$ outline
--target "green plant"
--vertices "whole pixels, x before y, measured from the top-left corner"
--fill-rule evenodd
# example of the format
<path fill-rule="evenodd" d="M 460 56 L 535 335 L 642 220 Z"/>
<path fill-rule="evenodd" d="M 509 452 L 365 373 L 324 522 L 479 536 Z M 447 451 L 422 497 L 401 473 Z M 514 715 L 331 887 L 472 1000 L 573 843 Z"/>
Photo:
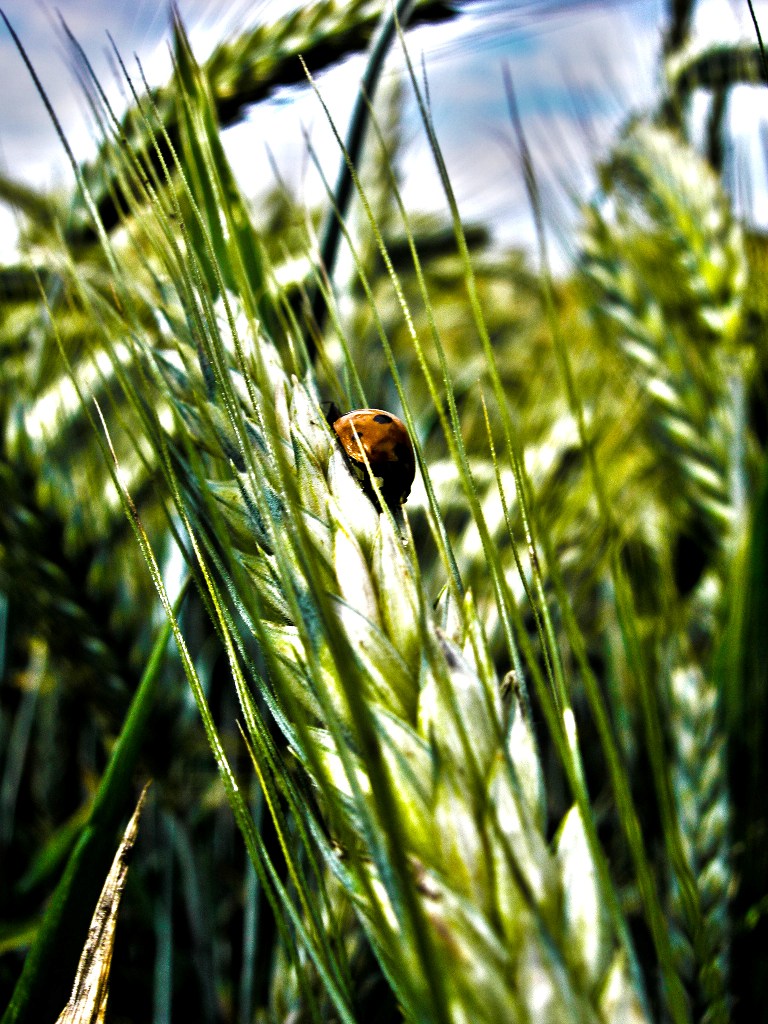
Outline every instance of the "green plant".
<path fill-rule="evenodd" d="M 174 84 L 156 96 L 134 91 L 133 146 L 101 96 L 105 140 L 99 159 L 119 221 L 98 216 L 105 200 L 80 171 L 81 206 L 95 219 L 75 237 L 56 234 L 55 207 L 28 202 L 46 263 L 27 274 L 42 295 L 37 305 L 23 288 L 3 324 L 10 371 L 3 389 L 2 562 L 7 600 L 25 626 L 14 631 L 13 666 L 37 665 L 34 687 L 2 710 L 14 757 L 28 747 L 35 701 L 45 701 L 53 666 L 65 665 L 62 687 L 88 686 L 95 715 L 82 728 L 115 733 L 132 676 L 147 657 L 155 609 L 168 619 L 178 655 L 158 643 L 142 688 L 140 730 L 130 717 L 122 735 L 146 741 L 145 769 L 160 776 L 153 852 L 162 866 L 163 897 L 153 902 L 158 946 L 170 956 L 174 865 L 180 865 L 192 936 L 189 976 L 203 977 L 200 1017 L 272 1020 L 555 1021 L 728 1020 L 734 1006 L 728 947 L 748 921 L 760 922 L 760 880 L 733 927 L 734 846 L 745 833 L 759 772 L 745 797 L 726 777 L 728 743 L 762 693 L 742 687 L 756 650 L 763 524 L 759 437 L 749 422 L 746 397 L 755 371 L 742 317 L 749 279 L 743 240 L 715 174 L 674 130 L 638 120 L 626 127 L 602 173 L 603 196 L 584 210 L 583 252 L 574 278 L 558 283 L 516 254 L 487 254 L 483 234 L 462 226 L 426 103 L 410 66 L 401 87 L 414 89 L 447 199 L 448 221 L 425 229 L 404 210 L 396 177 L 398 92 L 388 127 L 369 114 L 375 170 L 348 159 L 358 207 L 341 221 L 356 273 L 340 305 L 320 272 L 294 290 L 276 284 L 280 254 L 311 256 L 310 232 L 283 194 L 276 206 L 289 239 L 262 236 L 226 162 L 220 138 L 222 64 L 199 68 L 177 18 Z M 398 406 L 414 442 L 419 478 L 412 504 L 389 509 L 371 472 L 372 501 L 351 472 L 320 407 L 328 397 L 350 406 Z M 83 858 L 75 798 L 66 835 L 47 838 L 39 879 Z M 135 766 L 122 739 L 110 764 L 123 764 L 119 793 L 102 749 L 88 764 L 116 800 Z M 200 722 L 218 774 L 192 786 L 183 777 L 199 751 Z M 33 976 L 4 1019 L 33 1014 L 45 982 Z M 168 972 L 154 985 L 155 1016 L 168 1018 L 173 1001 Z M 195 593 L 174 606 L 175 559 L 183 561 Z M 9 811 L 9 850 L 22 857 L 32 846 Z M 221 850 L 245 850 L 244 867 L 223 879 Z M 540 216 L 534 169 L 518 136 L 535 215 Z M 238 925 L 240 974 L 222 953 Z M 23 872 L 11 873 L 10 901 L 22 906 Z M 743 574 L 749 579 L 742 607 L 728 599 Z M 111 856 L 115 814 L 98 837 Z M 16 945 L 29 942 L 29 921 L 15 922 Z M 152 746 L 158 735 L 174 739 L 164 759 Z M 106 697 L 113 674 L 117 698 L 110 718 Z M 747 747 L 759 759 L 757 728 Z"/>

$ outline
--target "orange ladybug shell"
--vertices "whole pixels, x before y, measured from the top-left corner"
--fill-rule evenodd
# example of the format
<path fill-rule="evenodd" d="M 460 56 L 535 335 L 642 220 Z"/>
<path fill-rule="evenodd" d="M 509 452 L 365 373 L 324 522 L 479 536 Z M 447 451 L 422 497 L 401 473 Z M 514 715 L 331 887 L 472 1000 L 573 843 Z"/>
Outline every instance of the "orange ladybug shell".
<path fill-rule="evenodd" d="M 392 413 L 379 409 L 358 409 L 341 416 L 332 423 L 332 427 L 363 485 L 369 491 L 367 470 L 363 455 L 364 451 L 374 476 L 379 479 L 382 495 L 389 506 L 403 504 L 408 497 L 415 475 L 415 457 L 411 441 L 404 423 Z"/>

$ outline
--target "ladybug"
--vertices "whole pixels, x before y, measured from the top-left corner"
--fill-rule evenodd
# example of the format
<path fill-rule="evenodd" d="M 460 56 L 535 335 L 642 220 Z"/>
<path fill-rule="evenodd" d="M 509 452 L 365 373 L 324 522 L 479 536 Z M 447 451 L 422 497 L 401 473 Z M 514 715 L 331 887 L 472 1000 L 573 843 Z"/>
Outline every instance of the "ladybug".
<path fill-rule="evenodd" d="M 390 508 L 396 508 L 406 502 L 415 476 L 415 459 L 413 447 L 404 423 L 391 413 L 380 409 L 358 409 L 332 419 L 331 426 L 338 438 L 353 471 L 368 495 L 375 500 L 365 460 L 367 458 L 372 474 L 376 477 L 383 499 Z"/>

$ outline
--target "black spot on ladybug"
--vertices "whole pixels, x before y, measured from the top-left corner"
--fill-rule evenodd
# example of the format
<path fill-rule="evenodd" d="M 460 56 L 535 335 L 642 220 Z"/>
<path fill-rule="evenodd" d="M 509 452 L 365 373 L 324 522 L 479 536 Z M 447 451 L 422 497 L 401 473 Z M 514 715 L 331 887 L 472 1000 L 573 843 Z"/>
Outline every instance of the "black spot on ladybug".
<path fill-rule="evenodd" d="M 390 416 L 385 414 L 378 414 L 373 417 L 373 421 L 379 424 L 385 424 L 392 423 L 394 419 Z"/>

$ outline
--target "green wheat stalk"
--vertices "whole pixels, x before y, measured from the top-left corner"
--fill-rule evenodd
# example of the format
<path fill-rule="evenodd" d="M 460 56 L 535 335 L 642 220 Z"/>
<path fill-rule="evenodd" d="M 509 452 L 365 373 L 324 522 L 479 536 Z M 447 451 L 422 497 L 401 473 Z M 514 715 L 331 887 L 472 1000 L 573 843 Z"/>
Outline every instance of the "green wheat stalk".
<path fill-rule="evenodd" d="M 740 230 L 734 222 L 716 176 L 678 134 L 640 122 L 631 127 L 604 169 L 606 207 L 595 204 L 588 209 L 581 270 L 591 284 L 602 323 L 608 326 L 635 373 L 647 401 L 646 425 L 661 454 L 673 467 L 689 504 L 704 518 L 716 537 L 731 527 L 734 515 L 730 471 L 734 414 L 726 382 L 731 374 L 743 376 L 746 366 L 734 347 L 739 336 L 746 267 Z"/>
<path fill-rule="evenodd" d="M 531 1015 L 534 980 L 554 1015 L 604 1015 L 612 1000 L 624 1000 L 643 1019 L 601 909 L 595 874 L 577 810 L 567 816 L 554 849 L 544 841 L 542 774 L 530 725 L 516 694 L 505 709 L 470 596 L 449 615 L 450 631 L 438 628 L 419 584 L 419 571 L 402 514 L 377 513 L 346 465 L 310 390 L 283 374 L 267 340 L 258 338 L 259 359 L 266 362 L 281 434 L 265 438 L 256 420 L 245 420 L 260 487 L 246 470 L 214 490 L 235 546 L 250 519 L 250 539 L 263 539 L 254 551 L 238 553 L 261 611 L 256 631 L 272 668 L 268 693 L 285 717 L 293 750 L 315 783 L 335 846 L 336 868 L 407 1014 L 418 1020 L 430 1005 L 435 1018 L 492 1020 Z M 195 388 L 182 372 L 158 367 L 194 434 L 222 458 L 234 439 L 217 431 L 210 410 L 195 402 Z M 442 966 L 439 979 L 424 978 L 424 948 Z M 193 366 L 191 351 L 181 361 Z"/>
<path fill-rule="evenodd" d="M 731 1018 L 727 990 L 730 928 L 728 907 L 733 879 L 729 835 L 730 801 L 723 769 L 725 761 L 725 738 L 721 723 L 720 698 L 716 687 L 707 681 L 699 666 L 690 665 L 674 669 L 670 681 L 670 706 L 673 718 L 674 776 L 675 797 L 682 829 L 687 860 L 696 879 L 704 926 L 696 936 L 687 929 L 679 880 L 673 877 L 670 889 L 670 908 L 675 936 L 675 947 L 682 974 L 691 993 L 695 1019 L 725 1022 Z"/>
<path fill-rule="evenodd" d="M 169 327 L 163 352 L 138 330 L 133 341 L 144 379 L 140 393 L 122 376 L 145 432 L 158 455 L 184 529 L 194 571 L 228 650 L 254 766 L 281 835 L 285 827 L 274 796 L 291 792 L 284 756 L 297 759 L 315 788 L 326 840 L 306 805 L 293 807 L 308 830 L 302 844 L 309 858 L 313 844 L 340 881 L 409 1019 L 462 1020 L 534 1019 L 543 1005 L 552 1019 L 645 1019 L 603 907 L 602 880 L 593 863 L 579 810 L 567 813 L 554 844 L 546 842 L 542 772 L 529 719 L 516 691 L 504 700 L 471 595 L 450 587 L 437 618 L 423 584 L 404 513 L 378 513 L 353 476 L 321 413 L 311 377 L 294 373 L 257 323 L 247 287 L 243 299 L 225 287 L 216 254 L 227 252 L 238 279 L 238 236 L 216 239 L 213 212 L 222 184 L 218 143 L 207 115 L 206 90 L 182 48 L 179 69 L 189 82 L 182 133 L 186 167 L 207 181 L 201 190 L 193 176 L 182 178 L 182 194 L 194 220 L 188 237 L 203 239 L 179 261 L 171 248 L 156 249 L 175 288 L 164 288 L 160 317 Z M 342 1014 L 346 999 L 338 965 L 322 938 L 322 924 L 303 897 L 302 865 L 283 847 L 307 923 L 302 939 Z M 274 751 L 250 688 L 255 687 L 291 745 L 287 756 Z M 235 617 L 250 624 L 268 669 L 266 676 L 255 673 Z M 169 407 L 175 415 L 171 431 L 155 409 Z M 232 780 L 219 744 L 213 743 L 226 780 Z"/>

